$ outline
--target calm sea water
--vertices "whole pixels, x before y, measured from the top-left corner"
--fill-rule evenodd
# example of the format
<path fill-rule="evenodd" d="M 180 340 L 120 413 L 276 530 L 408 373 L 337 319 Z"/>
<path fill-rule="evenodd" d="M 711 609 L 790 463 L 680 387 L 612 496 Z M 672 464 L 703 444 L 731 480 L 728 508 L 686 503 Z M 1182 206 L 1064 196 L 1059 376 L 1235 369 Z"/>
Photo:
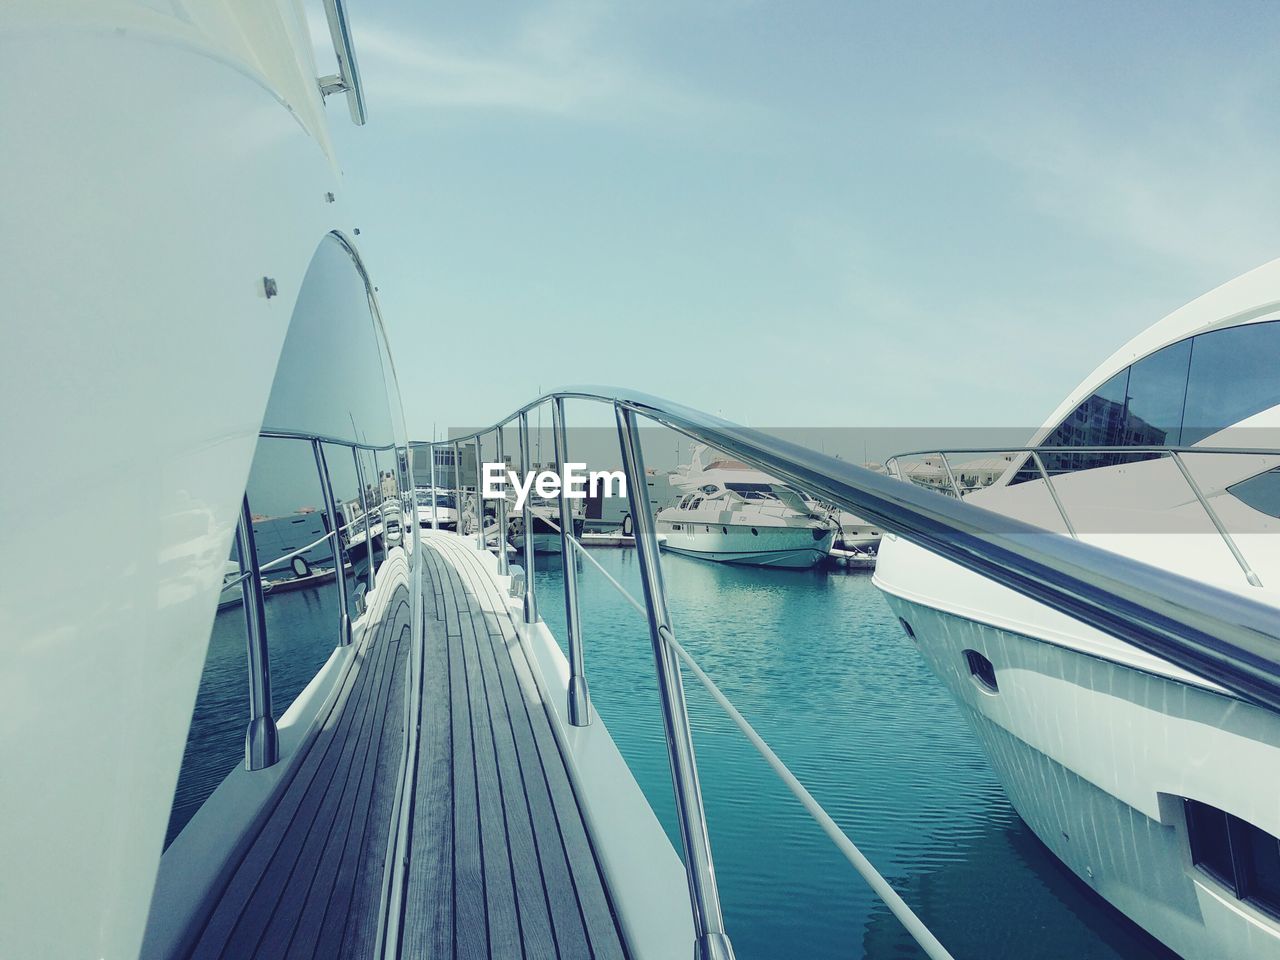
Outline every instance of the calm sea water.
<path fill-rule="evenodd" d="M 727 566 L 665 554 L 663 560 L 672 614 L 680 641 L 957 958 L 1065 960 L 1172 960 L 1169 952 L 1085 887 L 1044 848 L 1013 811 L 953 701 L 921 661 L 866 573 L 767 570 Z M 686 677 L 686 688 L 727 928 L 740 958 L 911 958 L 924 956 L 696 680 Z M 675 845 L 678 838 L 646 624 L 590 564 L 577 560 L 587 673 L 594 703 Z M 538 557 L 539 612 L 563 639 L 560 557 Z M 638 598 L 642 596 L 634 551 L 598 549 L 591 554 Z"/>

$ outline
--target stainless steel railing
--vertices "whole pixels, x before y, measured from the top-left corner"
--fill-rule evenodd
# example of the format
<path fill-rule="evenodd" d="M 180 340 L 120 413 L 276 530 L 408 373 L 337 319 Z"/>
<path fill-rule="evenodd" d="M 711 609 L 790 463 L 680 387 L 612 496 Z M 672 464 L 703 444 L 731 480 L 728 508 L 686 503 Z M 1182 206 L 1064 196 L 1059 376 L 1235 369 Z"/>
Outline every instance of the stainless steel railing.
<path fill-rule="evenodd" d="M 717 449 L 824 500 L 856 514 L 992 580 L 1216 682 L 1243 699 L 1280 711 L 1280 631 L 1273 606 L 1094 547 L 1077 539 L 981 509 L 970 503 L 872 472 L 759 431 L 644 394 L 602 387 L 577 387 L 547 393 L 488 428 L 425 447 L 443 446 L 481 440 L 515 422 L 519 430 L 522 471 L 530 470 L 529 413 L 544 403 L 552 403 L 558 466 L 567 458 L 562 406 L 568 398 L 612 405 L 627 482 L 645 598 L 643 607 L 594 561 L 573 534 L 562 496 L 559 528 L 564 554 L 566 619 L 571 673 L 586 683 L 581 631 L 576 614 L 576 580 L 570 550 L 591 561 L 648 619 L 696 937 L 696 955 L 705 958 L 731 958 L 732 950 L 723 922 L 680 670 L 683 661 L 712 694 L 930 956 L 942 960 L 948 953 L 880 876 L 677 641 L 667 604 L 639 437 L 639 416 Z M 531 503 L 524 503 L 525 623 L 537 623 Z M 499 527 L 498 554 L 506 552 L 505 525 Z M 575 695 L 571 686 L 567 711 L 573 716 Z M 1036 465 L 1052 486 L 1042 461 Z M 577 714 L 589 724 L 589 710 Z"/>
<path fill-rule="evenodd" d="M 331 38 L 338 64 L 338 73 L 320 78 L 318 82 L 322 96 L 326 98 L 333 93 L 346 92 L 351 121 L 357 125 L 364 125 L 368 119 L 360 74 L 356 59 L 344 0 L 325 0 L 324 5 Z"/>
<path fill-rule="evenodd" d="M 957 483 L 951 461 L 952 457 L 1009 454 L 1027 457 L 1022 462 L 1010 461 L 1009 470 L 1024 471 L 1028 459 L 1043 483 L 1069 535 L 1079 540 L 1079 534 L 1051 478 L 1089 467 L 1075 467 L 1051 471 L 1046 467 L 1044 456 L 1082 457 L 1095 456 L 1119 461 L 1136 458 L 1169 457 L 1174 464 L 1204 514 L 1233 557 L 1251 586 L 1262 587 L 1261 581 L 1185 462 L 1186 455 L 1211 455 L 1280 457 L 1280 450 L 1257 448 L 1226 448 L 1171 446 L 1046 446 L 1015 448 L 960 448 L 902 453 L 889 458 L 885 468 L 895 477 L 929 487 L 914 476 L 903 475 L 900 460 L 938 456 L 946 475 L 945 493 L 958 499 L 982 487 L 965 487 Z"/>
<path fill-rule="evenodd" d="M 369 565 L 367 588 L 373 589 L 375 573 L 374 533 L 370 520 L 370 507 L 360 452 L 392 450 L 394 446 L 371 446 L 337 438 L 266 429 L 259 435 L 264 438 L 291 440 L 310 445 L 329 529 L 319 539 L 259 565 L 253 531 L 249 494 L 244 497 L 236 534 L 239 575 L 223 585 L 223 590 L 240 585 L 246 622 L 249 698 L 249 716 L 245 744 L 246 769 L 261 770 L 279 761 L 279 740 L 272 711 L 271 690 L 270 645 L 266 623 L 264 598 L 268 584 L 264 584 L 262 575 L 328 542 L 333 563 L 337 608 L 337 646 L 349 646 L 353 641 L 343 537 L 358 526 L 363 526 Z M 362 516 L 340 524 L 326 446 L 350 450 L 360 497 Z M 417 514 L 412 487 L 404 492 L 399 508 Z M 417 525 L 416 516 L 412 516 L 414 529 Z"/>

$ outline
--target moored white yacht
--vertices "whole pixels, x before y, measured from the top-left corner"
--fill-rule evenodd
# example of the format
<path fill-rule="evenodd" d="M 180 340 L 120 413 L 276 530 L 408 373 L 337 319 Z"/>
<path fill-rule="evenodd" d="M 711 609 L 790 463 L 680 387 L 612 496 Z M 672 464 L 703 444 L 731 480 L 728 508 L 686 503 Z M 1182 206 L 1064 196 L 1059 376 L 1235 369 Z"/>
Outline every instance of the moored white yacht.
<path fill-rule="evenodd" d="M 419 527 L 424 529 L 436 526 L 441 529 L 457 529 L 458 513 L 455 492 L 420 486 L 416 488 L 417 512 Z"/>
<path fill-rule="evenodd" d="M 691 462 L 671 474 L 670 483 L 681 493 L 671 505 L 657 512 L 657 531 L 666 537 L 663 548 L 675 553 L 723 563 L 796 569 L 809 568 L 821 562 L 830 552 L 839 528 L 827 510 L 810 504 L 797 490 L 739 462 L 722 458 L 703 465 L 704 447 L 695 449 Z"/>
<path fill-rule="evenodd" d="M 846 511 L 840 511 L 837 516 L 838 531 L 834 547 L 842 550 L 867 554 L 873 554 L 877 551 L 883 535 L 880 525 Z"/>
<path fill-rule="evenodd" d="M 1047 846 L 1097 892 L 1188 960 L 1280 957 L 1280 717 L 1179 666 L 1147 653 L 899 538 L 885 538 L 874 578 L 927 663 L 951 690 L 981 741 L 1016 810 Z M 1251 598 L 1280 610 L 1280 262 L 1271 262 L 1190 303 L 1135 337 L 1082 382 L 1029 441 L 997 484 L 964 497 L 965 501 Z M 1053 451 L 1058 447 L 1144 447 L 1144 451 Z"/>
<path fill-rule="evenodd" d="M 530 511 L 534 552 L 541 554 L 559 554 L 564 551 L 559 526 L 559 513 L 555 506 L 542 502 L 537 502 L 531 505 Z M 512 505 L 508 507 L 508 540 L 517 551 L 523 550 L 525 541 L 524 520 Z M 584 507 L 576 500 L 573 507 L 573 535 L 581 539 L 585 526 Z"/>

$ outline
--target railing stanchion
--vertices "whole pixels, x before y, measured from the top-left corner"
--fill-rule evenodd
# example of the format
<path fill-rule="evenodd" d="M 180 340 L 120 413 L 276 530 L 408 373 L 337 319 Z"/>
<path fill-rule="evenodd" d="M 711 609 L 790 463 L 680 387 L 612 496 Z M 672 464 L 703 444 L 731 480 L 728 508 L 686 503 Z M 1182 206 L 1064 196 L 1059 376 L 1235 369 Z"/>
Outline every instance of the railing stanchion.
<path fill-rule="evenodd" d="M 947 476 L 949 484 L 954 495 L 958 499 L 962 499 L 962 494 L 952 471 L 946 452 L 939 450 L 939 455 Z"/>
<path fill-rule="evenodd" d="M 247 495 L 242 500 L 237 536 L 237 550 L 241 576 L 241 587 L 246 626 L 249 691 L 249 719 L 245 742 L 245 766 L 250 772 L 272 766 L 279 758 L 278 731 L 273 717 L 270 678 L 270 664 L 261 578 L 252 526 L 252 516 Z"/>
<path fill-rule="evenodd" d="M 1031 449 L 1030 453 L 1052 499 L 1071 537 L 1078 539 L 1078 535 L 1071 521 L 1040 455 L 1037 451 Z"/>
<path fill-rule="evenodd" d="M 526 496 L 523 508 L 522 521 L 524 541 L 523 554 L 525 570 L 524 618 L 526 624 L 536 623 L 539 619 L 534 584 L 534 564 L 533 519 L 530 498 Z M 522 473 L 526 475 L 532 470 L 528 415 L 526 410 L 520 413 L 519 433 Z"/>
<path fill-rule="evenodd" d="M 481 435 L 477 434 L 475 438 L 475 458 L 476 474 L 475 493 L 477 528 L 476 534 L 477 542 L 477 549 L 482 552 L 488 549 L 484 527 L 484 510 L 481 492 L 482 462 L 482 448 Z"/>
<path fill-rule="evenodd" d="M 573 550 L 574 528 L 568 485 L 562 482 L 559 497 L 559 507 L 566 631 L 569 656 L 568 707 L 569 722 L 575 726 L 588 726 L 592 720 L 588 684 L 585 674 L 583 646 L 580 623 L 576 571 L 576 556 Z M 565 427 L 563 398 L 557 396 L 552 402 L 554 448 L 557 472 L 564 478 L 567 456 L 567 437 Z"/>
<path fill-rule="evenodd" d="M 313 438 L 312 446 L 321 485 L 323 501 L 331 540 L 331 552 L 334 563 L 335 584 L 339 609 L 339 633 L 338 646 L 346 646 L 352 643 L 351 620 L 340 528 L 333 489 L 321 441 Z M 384 524 L 384 544 L 386 534 Z"/>
<path fill-rule="evenodd" d="M 498 499 L 496 506 L 498 562 L 498 572 L 500 576 L 507 576 L 509 572 L 509 561 L 507 547 L 507 504 L 505 493 Z M 506 466 L 503 438 L 503 427 L 499 426 L 495 431 L 496 447 L 496 460 L 505 472 Z"/>
<path fill-rule="evenodd" d="M 373 547 L 372 529 L 369 517 L 370 509 L 363 468 L 360 461 L 360 450 L 353 447 L 352 451 L 355 462 L 357 481 L 359 487 L 365 537 L 365 548 L 366 552 L 368 591 L 372 592 L 375 585 L 375 557 Z"/>
<path fill-rule="evenodd" d="M 454 441 L 452 445 L 452 465 L 456 506 L 456 514 L 457 518 L 455 532 L 460 538 L 464 532 L 463 515 L 463 488 L 461 475 L 460 451 L 458 442 Z"/>
<path fill-rule="evenodd" d="M 1217 513 L 1210 504 L 1177 451 L 1172 451 L 1171 456 L 1204 511 L 1244 573 L 1248 582 L 1255 587 L 1261 587 L 1262 583 L 1239 549 L 1233 538 L 1221 521 Z"/>
<path fill-rule="evenodd" d="M 438 453 L 437 445 L 433 439 L 430 449 L 431 454 L 430 473 L 432 504 L 432 531 L 439 532 L 439 495 L 437 487 L 437 473 L 436 469 Z"/>
<path fill-rule="evenodd" d="M 724 928 L 709 838 L 677 655 L 665 638 L 674 638 L 661 571 L 659 552 L 635 413 L 621 404 L 614 405 L 648 618 L 679 823 L 695 930 L 695 957 L 699 960 L 731 960 L 734 954 Z"/>

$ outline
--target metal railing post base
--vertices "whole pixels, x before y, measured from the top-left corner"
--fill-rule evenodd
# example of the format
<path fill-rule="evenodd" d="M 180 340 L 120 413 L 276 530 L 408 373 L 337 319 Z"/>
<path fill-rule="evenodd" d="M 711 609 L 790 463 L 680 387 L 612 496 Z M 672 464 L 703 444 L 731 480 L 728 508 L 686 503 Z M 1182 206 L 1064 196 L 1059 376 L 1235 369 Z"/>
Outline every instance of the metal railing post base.
<path fill-rule="evenodd" d="M 339 646 L 350 646 L 353 641 L 353 633 L 350 615 L 345 612 L 342 615 L 340 627 L 340 639 Z"/>
<path fill-rule="evenodd" d="M 734 953 L 729 939 L 725 933 L 708 933 L 699 939 L 695 948 L 695 960 L 734 960 Z"/>
<path fill-rule="evenodd" d="M 255 718 L 248 725 L 245 744 L 245 765 L 247 770 L 254 771 L 266 768 L 276 763 L 279 758 L 278 732 L 274 719 L 268 715 Z"/>
<path fill-rule="evenodd" d="M 592 721 L 592 714 L 588 684 L 585 677 L 575 676 L 569 678 L 568 693 L 568 714 L 570 725 L 581 727 L 590 725 Z"/>

